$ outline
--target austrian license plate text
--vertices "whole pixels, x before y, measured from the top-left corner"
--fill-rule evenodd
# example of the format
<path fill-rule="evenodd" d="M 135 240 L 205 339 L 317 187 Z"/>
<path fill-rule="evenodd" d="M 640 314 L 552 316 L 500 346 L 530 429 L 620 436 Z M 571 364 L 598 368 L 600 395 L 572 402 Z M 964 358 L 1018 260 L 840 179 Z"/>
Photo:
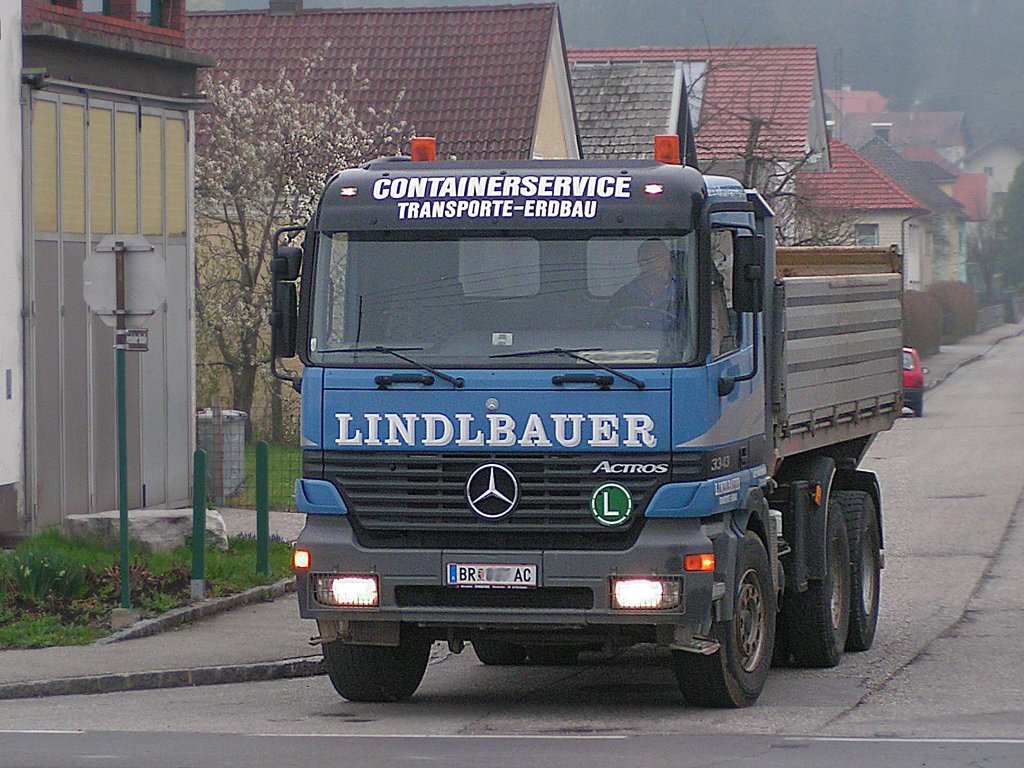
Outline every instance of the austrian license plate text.
<path fill-rule="evenodd" d="M 453 586 L 531 588 L 537 586 L 537 566 L 533 564 L 482 564 L 448 563 L 446 574 L 446 585 Z"/>

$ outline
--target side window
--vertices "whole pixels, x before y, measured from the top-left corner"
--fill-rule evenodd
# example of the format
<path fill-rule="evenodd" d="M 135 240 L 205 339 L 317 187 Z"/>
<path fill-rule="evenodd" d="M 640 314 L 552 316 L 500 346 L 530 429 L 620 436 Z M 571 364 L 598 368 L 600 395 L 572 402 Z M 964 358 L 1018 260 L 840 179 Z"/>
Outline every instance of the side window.
<path fill-rule="evenodd" d="M 711 351 L 714 358 L 738 349 L 740 341 L 740 331 L 739 316 L 732 308 L 733 252 L 731 230 L 721 229 L 712 231 L 712 253 L 713 267 L 711 279 Z"/>

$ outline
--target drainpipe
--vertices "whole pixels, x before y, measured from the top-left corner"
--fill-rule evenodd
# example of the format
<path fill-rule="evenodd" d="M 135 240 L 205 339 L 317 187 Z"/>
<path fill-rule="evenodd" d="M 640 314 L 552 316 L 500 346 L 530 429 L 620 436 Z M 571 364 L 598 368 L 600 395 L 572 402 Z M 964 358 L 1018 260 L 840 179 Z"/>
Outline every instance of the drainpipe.
<path fill-rule="evenodd" d="M 906 247 L 905 243 L 907 238 L 906 231 L 907 222 L 927 214 L 919 213 L 907 217 L 901 220 L 900 232 L 901 240 L 900 246 L 904 259 L 904 289 L 908 288 L 908 279 L 906 271 Z"/>

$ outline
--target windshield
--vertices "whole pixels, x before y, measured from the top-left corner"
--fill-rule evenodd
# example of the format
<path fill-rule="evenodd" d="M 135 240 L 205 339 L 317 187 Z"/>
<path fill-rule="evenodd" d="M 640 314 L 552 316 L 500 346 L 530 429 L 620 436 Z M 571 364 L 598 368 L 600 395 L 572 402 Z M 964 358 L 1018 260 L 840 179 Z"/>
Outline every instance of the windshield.
<path fill-rule="evenodd" d="M 587 361 L 623 365 L 670 365 L 691 362 L 696 349 L 696 242 L 693 234 L 552 239 L 548 236 L 488 237 L 454 235 L 449 239 L 390 239 L 345 232 L 320 235 L 311 306 L 310 358 L 315 364 L 341 366 L 393 366 L 397 360 L 373 347 L 402 348 L 419 363 L 449 367 L 585 366 Z M 509 355 L 555 349 L 579 350 L 585 361 L 558 355 Z"/>

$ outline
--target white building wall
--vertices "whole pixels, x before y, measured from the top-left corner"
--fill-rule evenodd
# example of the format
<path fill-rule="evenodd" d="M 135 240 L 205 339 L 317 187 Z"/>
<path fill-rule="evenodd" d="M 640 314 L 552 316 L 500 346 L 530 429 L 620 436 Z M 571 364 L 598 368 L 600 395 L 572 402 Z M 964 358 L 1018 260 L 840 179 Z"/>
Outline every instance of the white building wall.
<path fill-rule="evenodd" d="M 0 422 L 3 426 L 3 438 L 0 442 L 0 486 L 20 484 L 22 477 L 23 427 L 23 387 L 21 314 L 22 302 L 21 268 L 23 243 L 22 198 L 22 143 L 20 96 L 20 75 L 22 67 L 21 32 L 21 2 L 17 0 L 0 0 L 0 202 L 0 289 Z"/>

